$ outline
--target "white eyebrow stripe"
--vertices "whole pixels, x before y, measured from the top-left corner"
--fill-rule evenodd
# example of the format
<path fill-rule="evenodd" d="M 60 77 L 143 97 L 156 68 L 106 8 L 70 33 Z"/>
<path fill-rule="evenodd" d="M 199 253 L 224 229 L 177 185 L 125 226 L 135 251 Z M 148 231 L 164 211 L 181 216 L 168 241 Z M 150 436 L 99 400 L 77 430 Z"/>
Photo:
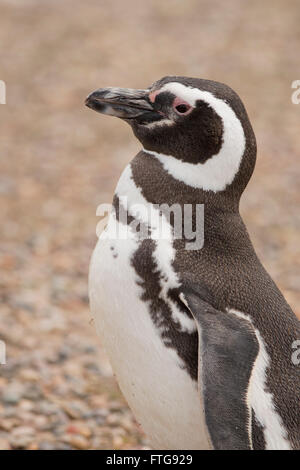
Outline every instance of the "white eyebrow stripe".
<path fill-rule="evenodd" d="M 178 82 L 169 82 L 161 87 L 159 91 L 159 94 L 165 91 L 168 91 L 184 100 L 189 104 L 194 107 L 195 107 L 197 99 L 198 100 L 202 98 L 197 97 L 198 93 L 196 92 L 203 93 L 209 93 L 207 92 L 203 92 L 200 90 L 196 88 L 188 87 Z"/>

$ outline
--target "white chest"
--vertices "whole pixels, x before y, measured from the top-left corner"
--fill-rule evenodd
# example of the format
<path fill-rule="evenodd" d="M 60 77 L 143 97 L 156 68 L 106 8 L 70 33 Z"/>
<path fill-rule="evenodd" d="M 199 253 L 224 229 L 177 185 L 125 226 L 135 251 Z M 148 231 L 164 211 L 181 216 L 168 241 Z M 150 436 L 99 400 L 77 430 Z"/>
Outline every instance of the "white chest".
<path fill-rule="evenodd" d="M 175 350 L 165 346 L 161 336 L 162 331 L 152 322 L 148 303 L 141 299 L 143 291 L 137 274 L 131 263 L 132 256 L 136 252 L 139 242 L 133 235 L 126 239 L 122 239 L 122 231 L 126 230 L 125 226 L 119 223 L 119 238 L 110 237 L 110 233 L 115 220 L 111 217 L 105 233 L 100 239 L 96 247 L 91 261 L 89 286 L 91 309 L 101 339 L 105 347 L 122 392 L 138 421 L 149 438 L 153 447 L 163 449 L 206 449 L 210 447 L 206 433 L 201 395 L 197 389 L 198 385 L 182 366 L 182 361 Z M 167 245 L 157 243 L 157 255 L 164 253 L 161 270 L 165 268 L 168 282 L 176 282 L 175 276 L 170 273 Z M 182 317 L 182 326 L 185 330 L 194 328 L 191 320 Z M 178 319 L 179 314 L 174 307 L 174 314 Z M 162 286 L 161 294 L 163 296 L 166 286 Z"/>

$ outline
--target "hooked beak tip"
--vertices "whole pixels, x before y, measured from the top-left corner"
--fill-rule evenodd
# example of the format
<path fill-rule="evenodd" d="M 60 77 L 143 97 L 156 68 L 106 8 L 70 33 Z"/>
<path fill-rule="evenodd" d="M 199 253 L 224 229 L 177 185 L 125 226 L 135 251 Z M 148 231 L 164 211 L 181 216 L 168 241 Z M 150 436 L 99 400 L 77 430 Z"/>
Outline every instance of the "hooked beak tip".
<path fill-rule="evenodd" d="M 89 107 L 91 107 L 92 103 L 94 102 L 96 97 L 97 91 L 93 92 L 91 92 L 86 98 L 84 104 Z"/>

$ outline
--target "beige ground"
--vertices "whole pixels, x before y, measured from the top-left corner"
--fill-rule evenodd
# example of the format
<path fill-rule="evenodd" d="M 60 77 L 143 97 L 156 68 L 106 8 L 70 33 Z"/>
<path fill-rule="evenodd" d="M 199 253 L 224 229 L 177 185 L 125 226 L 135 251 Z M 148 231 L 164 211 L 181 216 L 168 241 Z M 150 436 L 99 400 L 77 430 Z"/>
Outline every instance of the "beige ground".
<path fill-rule="evenodd" d="M 0 54 L 0 78 L 7 83 L 7 106 L 0 105 L 0 174 L 1 248 L 0 254 L 2 303 L 1 308 L 0 338 L 7 342 L 7 366 L 0 366 L 0 448 L 140 448 L 148 445 L 139 431 L 116 386 L 100 343 L 89 320 L 87 293 L 87 276 L 89 259 L 95 242 L 96 208 L 100 202 L 109 202 L 120 171 L 140 147 L 125 124 L 118 120 L 97 115 L 83 106 L 84 97 L 97 87 L 112 85 L 144 88 L 161 76 L 175 74 L 210 78 L 230 84 L 243 97 L 257 136 L 259 155 L 256 172 L 244 197 L 242 209 L 258 253 L 296 311 L 300 314 L 299 191 L 300 105 L 291 104 L 291 81 L 299 79 L 300 11 L 299 1 L 187 0 L 109 1 L 93 0 L 1 0 Z"/>

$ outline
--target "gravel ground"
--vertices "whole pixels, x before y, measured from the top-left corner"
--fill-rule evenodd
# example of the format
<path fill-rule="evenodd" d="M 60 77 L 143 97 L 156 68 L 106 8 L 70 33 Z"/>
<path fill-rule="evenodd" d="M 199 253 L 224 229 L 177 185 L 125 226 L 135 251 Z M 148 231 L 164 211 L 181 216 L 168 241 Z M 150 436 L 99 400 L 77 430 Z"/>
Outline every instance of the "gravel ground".
<path fill-rule="evenodd" d="M 126 125 L 119 121 L 99 116 L 83 107 L 84 97 L 97 87 L 110 85 L 144 87 L 162 76 L 174 74 L 204 77 L 226 82 L 239 92 L 246 105 L 257 136 L 259 156 L 256 172 L 243 199 L 242 211 L 259 255 L 296 312 L 300 314 L 299 189 L 300 107 L 291 103 L 291 81 L 300 79 L 298 66 L 300 9 L 297 1 L 255 1 L 229 0 L 223 4 L 214 0 L 126 1 L 72 0 L 2 0 L 0 37 L 1 51 L 1 79 L 7 83 L 7 105 L 0 107 L 0 209 L 2 216 L 0 258 L 1 277 L 0 281 L 1 309 L 0 339 L 7 344 L 7 365 L 0 365 L 0 449 L 141 449 L 149 445 L 120 394 L 104 352 L 90 320 L 87 295 L 87 278 L 89 259 L 96 240 L 96 208 L 99 203 L 110 202 L 113 190 L 121 170 L 139 148 Z"/>

